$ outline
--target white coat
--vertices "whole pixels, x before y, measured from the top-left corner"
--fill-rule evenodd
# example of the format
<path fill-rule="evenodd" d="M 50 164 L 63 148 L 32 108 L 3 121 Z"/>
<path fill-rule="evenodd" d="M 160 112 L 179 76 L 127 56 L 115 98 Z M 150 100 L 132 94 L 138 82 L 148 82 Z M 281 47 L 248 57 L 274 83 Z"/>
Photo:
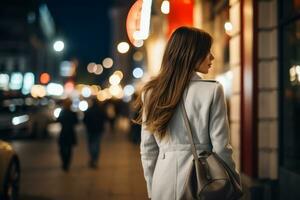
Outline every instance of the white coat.
<path fill-rule="evenodd" d="M 168 127 L 168 134 L 161 140 L 151 133 L 142 125 L 141 138 L 141 159 L 147 186 L 148 197 L 154 200 L 177 200 L 182 192 L 184 183 L 188 170 L 189 164 L 193 158 L 185 124 L 180 106 L 178 106 L 173 115 Z M 216 152 L 228 165 L 231 169 L 235 170 L 237 176 L 239 176 L 236 170 L 232 157 L 232 149 L 229 143 L 229 128 L 223 90 L 221 84 L 215 81 L 204 80 L 195 74 L 192 78 L 187 88 L 185 89 L 183 97 L 194 140 L 197 150 L 207 150 Z"/>

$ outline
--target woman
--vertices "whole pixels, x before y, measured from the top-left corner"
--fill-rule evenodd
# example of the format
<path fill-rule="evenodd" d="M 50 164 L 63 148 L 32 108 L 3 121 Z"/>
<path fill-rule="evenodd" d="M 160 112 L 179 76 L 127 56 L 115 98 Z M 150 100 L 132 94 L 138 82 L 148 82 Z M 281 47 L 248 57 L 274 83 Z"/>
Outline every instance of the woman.
<path fill-rule="evenodd" d="M 136 106 L 141 106 L 140 114 L 136 121 L 142 123 L 141 144 L 141 156 L 144 173 L 147 185 L 148 197 L 157 200 L 174 200 L 179 198 L 183 191 L 183 186 L 188 170 L 189 164 L 193 158 L 187 132 L 179 105 L 179 101 L 183 100 L 188 116 L 197 150 L 215 151 L 228 165 L 231 169 L 235 171 L 238 179 L 239 176 L 235 169 L 235 165 L 232 158 L 232 150 L 229 144 L 229 130 L 226 107 L 222 87 L 218 82 L 214 81 L 204 80 L 195 73 L 198 72 L 207 74 L 214 58 L 210 51 L 212 43 L 212 37 L 207 33 L 199 29 L 186 27 L 179 27 L 172 35 L 166 46 L 159 75 L 154 78 L 145 85 Z"/>

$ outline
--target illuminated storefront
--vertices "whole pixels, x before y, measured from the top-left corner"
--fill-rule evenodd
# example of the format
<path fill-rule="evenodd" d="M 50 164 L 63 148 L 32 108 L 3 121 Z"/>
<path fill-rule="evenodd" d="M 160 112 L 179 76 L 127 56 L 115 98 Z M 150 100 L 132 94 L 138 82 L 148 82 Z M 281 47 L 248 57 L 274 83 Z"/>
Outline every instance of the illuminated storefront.
<path fill-rule="evenodd" d="M 280 138 L 279 142 L 280 146 L 279 169 L 280 199 L 300 199 L 300 193 L 299 189 L 300 181 L 300 115 L 300 11 L 300 0 L 289 0 L 287 1 L 279 0 L 279 17 L 280 21 L 279 26 L 280 48 L 280 69 L 279 73 L 280 83 L 280 93 L 279 97 L 280 107 L 279 115 L 280 123 L 280 130 L 279 128 Z"/>

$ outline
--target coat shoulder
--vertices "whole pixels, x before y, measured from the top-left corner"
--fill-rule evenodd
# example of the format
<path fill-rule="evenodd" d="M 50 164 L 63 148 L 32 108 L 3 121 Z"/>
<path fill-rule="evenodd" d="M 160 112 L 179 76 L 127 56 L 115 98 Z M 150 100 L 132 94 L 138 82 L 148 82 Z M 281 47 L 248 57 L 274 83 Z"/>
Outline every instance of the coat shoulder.
<path fill-rule="evenodd" d="M 207 88 L 214 89 L 217 85 L 221 84 L 219 82 L 215 80 L 203 79 L 198 79 L 200 80 L 195 80 L 191 81 L 191 85 L 189 86 L 194 87 L 198 87 L 203 88 L 203 87 L 207 89 L 209 89 Z"/>
<path fill-rule="evenodd" d="M 210 96 L 214 95 L 214 91 L 218 88 L 220 84 L 218 81 L 212 80 L 206 80 L 200 79 L 202 80 L 192 81 L 191 81 L 187 89 L 187 91 L 191 96 L 192 94 L 198 97 L 203 96 L 207 97 Z"/>
<path fill-rule="evenodd" d="M 201 82 L 214 83 L 220 83 L 216 80 L 208 79 L 200 79 L 196 80 L 191 80 L 194 82 Z"/>

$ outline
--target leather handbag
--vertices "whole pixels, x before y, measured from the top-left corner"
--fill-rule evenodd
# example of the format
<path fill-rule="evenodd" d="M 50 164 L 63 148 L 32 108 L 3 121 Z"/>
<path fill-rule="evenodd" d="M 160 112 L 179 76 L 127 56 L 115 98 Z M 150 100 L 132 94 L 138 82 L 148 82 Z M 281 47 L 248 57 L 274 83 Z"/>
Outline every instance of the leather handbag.
<path fill-rule="evenodd" d="M 186 111 L 183 101 L 181 101 L 181 108 L 186 128 L 187 128 L 188 136 L 192 151 L 193 156 L 193 160 L 190 164 L 185 181 L 182 196 L 180 196 L 180 200 L 234 200 L 239 199 L 242 195 L 242 188 L 240 184 L 236 179 L 233 172 L 228 166 L 217 154 L 213 152 L 203 151 L 198 155 L 196 149 L 193 139 L 191 130 Z"/>

